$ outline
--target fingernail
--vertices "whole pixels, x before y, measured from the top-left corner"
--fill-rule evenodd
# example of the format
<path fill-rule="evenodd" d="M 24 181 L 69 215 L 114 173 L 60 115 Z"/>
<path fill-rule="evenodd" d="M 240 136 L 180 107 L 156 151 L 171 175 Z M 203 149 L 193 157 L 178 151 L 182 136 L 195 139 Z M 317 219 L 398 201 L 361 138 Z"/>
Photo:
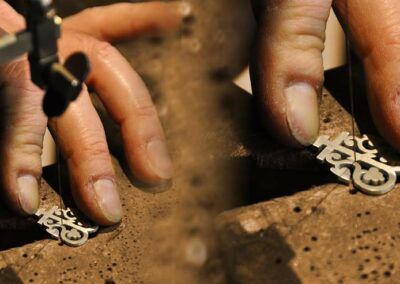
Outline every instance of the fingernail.
<path fill-rule="evenodd" d="M 158 176 L 163 179 L 167 180 L 172 178 L 173 170 L 172 162 L 170 157 L 168 151 L 167 147 L 164 141 L 158 139 L 150 141 L 147 145 L 147 156 L 150 164 L 153 169 Z"/>
<path fill-rule="evenodd" d="M 285 93 L 287 105 L 287 120 L 292 135 L 301 145 L 307 146 L 313 143 L 318 136 L 319 128 L 319 114 L 317 94 L 316 90 L 310 85 L 306 83 L 296 83 L 286 88 Z"/>
<path fill-rule="evenodd" d="M 18 194 L 20 205 L 23 210 L 26 214 L 31 215 L 35 213 L 38 209 L 39 205 L 39 187 L 37 179 L 31 175 L 22 175 L 17 180 L 18 190 Z"/>
<path fill-rule="evenodd" d="M 93 186 L 94 186 L 94 190 L 96 195 L 96 200 L 99 207 L 104 215 L 109 221 L 113 223 L 117 223 L 121 221 L 122 215 L 122 209 L 121 204 L 117 190 L 113 181 L 109 179 L 100 179 L 95 182 Z"/>
<path fill-rule="evenodd" d="M 192 6 L 187 2 L 177 2 L 176 5 L 178 11 L 182 16 L 184 18 L 190 16 L 192 13 Z"/>

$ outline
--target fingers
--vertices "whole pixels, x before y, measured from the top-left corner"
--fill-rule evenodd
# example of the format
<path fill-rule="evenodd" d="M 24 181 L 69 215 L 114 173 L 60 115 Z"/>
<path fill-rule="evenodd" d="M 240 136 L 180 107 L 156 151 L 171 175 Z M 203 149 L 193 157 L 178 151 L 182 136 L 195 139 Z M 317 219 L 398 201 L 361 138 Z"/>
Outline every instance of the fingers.
<path fill-rule="evenodd" d="M 85 214 L 98 223 L 104 225 L 110 225 L 121 221 L 122 211 L 120 201 L 116 186 L 114 173 L 103 127 L 99 118 L 90 100 L 89 95 L 86 90 L 79 96 L 76 102 L 72 103 L 67 110 L 61 117 L 49 120 L 52 132 L 67 162 L 70 174 L 71 186 L 72 193 L 76 202 L 79 207 Z"/>
<path fill-rule="evenodd" d="M 393 147 L 400 151 L 400 120 L 398 119 L 400 112 L 400 83 L 400 2 L 396 0 L 381 1 L 365 0 L 337 0 L 334 3 L 342 20 L 348 27 L 352 41 L 357 52 L 363 61 L 368 82 L 369 91 L 368 95 L 371 112 L 377 128 Z"/>
<path fill-rule="evenodd" d="M 2 159 L 1 168 L 1 186 L 6 198 L 7 204 L 18 213 L 28 215 L 34 214 L 37 210 L 39 205 L 39 183 L 42 171 L 41 158 L 43 138 L 47 123 L 47 119 L 41 109 L 41 105 L 43 97 L 43 92 L 32 84 L 30 80 L 28 63 L 26 59 L 23 59 L 8 65 L 0 70 L 0 77 L 2 81 L 1 98 L 1 108 L 0 112 L 2 117 L 1 122 L 1 140 L 0 151 Z"/>
<path fill-rule="evenodd" d="M 162 2 L 148 2 L 135 4 L 123 3 L 100 7 L 91 8 L 66 19 L 64 25 L 65 28 L 85 33 L 95 37 L 100 40 L 107 41 L 111 41 L 128 37 L 146 35 L 175 30 L 180 24 L 183 17 L 189 15 L 191 10 L 187 3 L 181 2 L 164 3 Z"/>
<path fill-rule="evenodd" d="M 25 25 L 25 22 L 22 16 L 17 13 L 9 4 L 4 1 L 0 0 L 0 29 L 4 29 L 6 32 L 11 33 L 19 31 L 23 29 Z"/>
<path fill-rule="evenodd" d="M 322 53 L 324 46 L 325 28 L 331 5 L 331 0 L 290 0 L 280 1 L 274 0 L 267 3 L 258 19 L 259 28 L 257 38 L 256 51 L 252 66 L 252 83 L 259 102 L 261 116 L 269 129 L 280 141 L 292 146 L 309 145 L 316 139 L 319 129 L 318 95 L 321 91 L 323 83 L 323 74 Z"/>
<path fill-rule="evenodd" d="M 67 54 L 75 50 L 76 42 L 80 42 L 80 46 L 89 57 L 93 67 L 92 73 L 89 79 L 89 84 L 93 85 L 111 117 L 118 123 L 121 129 L 125 152 L 130 168 L 136 177 L 147 184 L 154 185 L 165 181 L 171 179 L 172 175 L 172 163 L 167 148 L 164 134 L 154 105 L 147 89 L 140 77 L 133 70 L 125 58 L 113 47 L 107 43 L 83 38 L 75 33 L 75 39 L 72 41 L 72 34 L 63 45 Z"/>

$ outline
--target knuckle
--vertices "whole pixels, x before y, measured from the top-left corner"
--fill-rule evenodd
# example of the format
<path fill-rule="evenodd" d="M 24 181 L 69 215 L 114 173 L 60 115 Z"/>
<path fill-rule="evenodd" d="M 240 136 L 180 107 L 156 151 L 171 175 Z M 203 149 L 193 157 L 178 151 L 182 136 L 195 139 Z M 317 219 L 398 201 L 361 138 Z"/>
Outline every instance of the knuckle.
<path fill-rule="evenodd" d="M 35 93 L 40 92 L 40 89 L 32 83 L 30 76 L 30 72 L 28 63 L 26 58 L 7 64 L 1 71 L 2 80 L 5 84 L 10 86 L 19 90 L 25 91 L 29 93 Z"/>
<path fill-rule="evenodd" d="M 6 28 L 7 31 L 19 30 L 24 28 L 24 22 L 21 16 L 15 12 L 12 7 L 11 7 L 4 1 L 0 1 L 0 23 L 2 26 L 2 28 Z M 5 33 L 3 32 L 5 31 L 0 28 L 1 33 Z"/>
<path fill-rule="evenodd" d="M 88 143 L 85 143 L 82 147 L 82 151 L 84 151 L 86 156 L 89 158 L 104 156 L 108 156 L 108 148 L 106 142 L 102 140 L 93 140 Z"/>
<path fill-rule="evenodd" d="M 96 15 L 98 15 L 99 11 L 100 8 L 96 6 L 94 7 L 92 7 L 84 9 L 81 13 L 84 17 L 85 16 L 90 17 L 90 19 L 95 18 Z"/>
<path fill-rule="evenodd" d="M 71 155 L 74 160 L 83 160 L 81 159 L 90 160 L 95 160 L 100 159 L 109 158 L 109 152 L 107 143 L 105 139 L 97 134 L 90 135 L 88 132 L 81 140 L 79 148 L 73 150 Z"/>
<path fill-rule="evenodd" d="M 154 105 L 150 102 L 147 103 L 142 105 L 136 109 L 136 114 L 137 116 L 146 118 L 158 117 L 157 111 Z"/>
<path fill-rule="evenodd" d="M 99 41 L 95 40 L 93 44 L 93 46 L 95 53 L 97 56 L 107 60 L 107 59 L 111 59 L 116 57 L 119 53 L 119 51 L 113 45 L 108 42 L 104 41 Z"/>
<path fill-rule="evenodd" d="M 274 13 L 278 13 L 277 17 L 273 17 L 277 20 L 270 22 L 271 30 L 274 30 L 279 41 L 285 43 L 290 47 L 301 50 L 306 50 L 315 49 L 320 52 L 324 49 L 325 32 L 326 22 L 329 16 L 331 1 L 309 0 L 304 0 L 300 1 L 285 1 L 282 8 L 277 10 L 273 8 Z"/>
<path fill-rule="evenodd" d="M 380 66 L 382 62 L 387 62 L 384 60 L 382 60 L 382 54 L 386 54 L 391 57 L 395 56 L 397 63 L 400 58 L 398 55 L 400 51 L 400 21 L 395 21 L 393 24 L 391 20 L 391 24 L 380 28 L 381 40 L 370 40 L 366 39 L 362 41 L 360 41 L 359 45 L 360 57 L 365 60 L 371 60 L 376 61 L 374 66 Z"/>
<path fill-rule="evenodd" d="M 6 147 L 10 147 L 12 151 L 16 150 L 21 153 L 29 155 L 41 155 L 43 143 L 43 139 L 47 123 L 47 119 L 42 113 L 38 112 L 38 105 L 34 103 L 29 104 L 25 103 L 19 107 L 11 106 L 4 110 L 3 117 L 5 125 L 1 130 L 1 136 L 2 144 Z M 3 104 L 0 108 L 6 107 Z"/>
<path fill-rule="evenodd" d="M 34 131 L 27 126 L 23 126 L 25 127 L 20 127 L 16 130 L 6 133 L 6 140 L 4 146 L 8 145 L 11 147 L 10 150 L 13 149 L 17 151 L 21 154 L 32 155 L 37 155 L 39 158 L 42 153 L 43 141 L 43 135 L 45 134 L 40 131 Z"/>
<path fill-rule="evenodd" d="M 83 11 L 78 14 L 79 15 L 83 18 L 88 19 L 95 27 L 99 27 L 102 25 L 103 19 L 102 15 L 104 14 L 102 10 L 104 8 L 96 6 L 94 7 L 92 7 L 84 9 Z"/>
<path fill-rule="evenodd" d="M 382 40 L 380 41 L 373 41 L 372 44 L 373 47 L 378 47 L 386 48 L 391 50 L 395 50 L 398 52 L 400 49 L 400 21 L 397 21 L 396 24 L 392 24 L 387 26 L 382 29 L 382 35 L 383 33 Z"/>
<path fill-rule="evenodd" d="M 37 138 L 39 136 L 33 135 L 27 135 L 25 136 L 18 138 L 20 139 L 17 138 L 16 142 L 15 147 L 19 153 L 22 153 L 28 155 L 35 155 L 39 157 L 42 155 L 42 142 L 38 142 L 41 140 Z"/>

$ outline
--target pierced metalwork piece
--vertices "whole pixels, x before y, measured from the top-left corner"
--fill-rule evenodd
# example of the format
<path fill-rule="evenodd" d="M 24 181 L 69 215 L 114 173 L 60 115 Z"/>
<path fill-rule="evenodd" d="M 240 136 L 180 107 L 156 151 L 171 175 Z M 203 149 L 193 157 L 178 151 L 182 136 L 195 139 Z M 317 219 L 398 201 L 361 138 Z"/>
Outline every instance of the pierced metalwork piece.
<path fill-rule="evenodd" d="M 352 181 L 356 188 L 367 194 L 374 195 L 381 195 L 386 193 L 393 189 L 396 183 L 397 177 L 400 173 L 400 167 L 396 167 L 388 165 L 386 159 L 377 157 L 378 151 L 366 135 L 361 138 L 357 137 L 353 137 L 347 132 L 341 132 L 334 140 L 330 140 L 329 136 L 321 136 L 314 142 L 313 147 L 320 150 L 317 159 L 333 166 L 329 169 L 343 182 L 348 183 Z"/>
<path fill-rule="evenodd" d="M 42 208 L 37 211 L 35 215 L 40 218 L 37 223 L 47 228 L 46 231 L 53 237 L 57 239 L 59 238 L 66 244 L 70 246 L 80 246 L 84 244 L 88 239 L 90 234 L 94 234 L 100 228 L 96 225 L 92 226 L 93 225 L 86 226 L 81 223 L 70 209 L 71 208 L 61 209 L 57 206 L 53 206 L 51 209 L 47 210 Z"/>

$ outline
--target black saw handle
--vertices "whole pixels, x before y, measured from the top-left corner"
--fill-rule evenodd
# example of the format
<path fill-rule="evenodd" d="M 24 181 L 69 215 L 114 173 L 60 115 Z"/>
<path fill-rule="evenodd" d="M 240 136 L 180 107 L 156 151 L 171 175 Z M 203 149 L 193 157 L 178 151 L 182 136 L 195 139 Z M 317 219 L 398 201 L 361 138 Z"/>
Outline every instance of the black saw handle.
<path fill-rule="evenodd" d="M 71 101 L 75 101 L 82 90 L 83 85 L 89 74 L 90 68 L 90 64 L 86 55 L 82 53 L 75 53 L 68 58 L 65 63 L 64 66 L 58 63 L 54 63 L 51 67 L 48 74 L 48 87 L 43 102 L 43 110 L 48 117 L 52 117 L 59 116 L 64 113 Z"/>

